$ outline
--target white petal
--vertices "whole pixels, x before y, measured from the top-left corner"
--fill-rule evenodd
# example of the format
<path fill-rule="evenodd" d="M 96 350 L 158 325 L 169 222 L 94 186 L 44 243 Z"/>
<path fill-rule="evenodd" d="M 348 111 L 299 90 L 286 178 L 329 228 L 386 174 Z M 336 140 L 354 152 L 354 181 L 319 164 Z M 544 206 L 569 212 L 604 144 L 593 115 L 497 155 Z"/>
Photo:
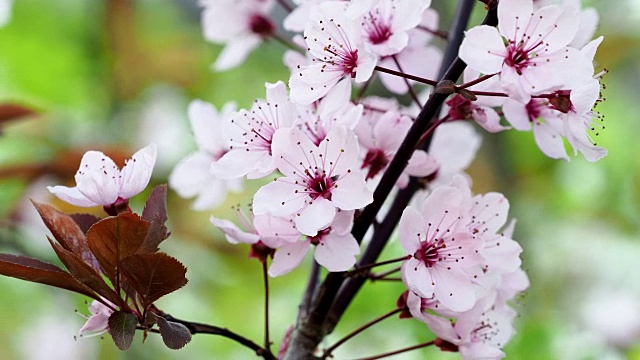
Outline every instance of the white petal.
<path fill-rule="evenodd" d="M 415 207 L 409 205 L 403 212 L 398 225 L 399 237 L 400 244 L 401 244 L 407 254 L 412 255 L 421 248 L 420 239 L 424 237 L 426 233 L 426 222 L 424 218 Z"/>
<path fill-rule="evenodd" d="M 121 186 L 120 176 L 120 172 L 113 160 L 102 153 L 97 151 L 88 151 L 83 157 L 78 171 L 75 176 L 78 191 L 87 198 L 95 203 L 102 205 L 111 205 L 116 201 L 119 195 Z"/>
<path fill-rule="evenodd" d="M 168 179 L 169 185 L 181 198 L 189 198 L 194 196 L 203 191 L 210 181 L 214 178 L 210 171 L 212 160 L 208 154 L 203 152 L 195 152 L 184 158 L 175 166 Z"/>
<path fill-rule="evenodd" d="M 287 273 L 294 269 L 301 263 L 309 249 L 310 243 L 307 239 L 306 241 L 298 241 L 283 246 L 276 251 L 271 265 L 269 268 L 268 273 L 271 277 L 276 277 Z"/>
<path fill-rule="evenodd" d="M 210 222 L 219 229 L 225 234 L 228 241 L 233 244 L 241 243 L 252 244 L 256 243 L 260 240 L 260 236 L 256 234 L 243 231 L 230 221 L 225 219 L 219 219 L 212 216 L 210 218 Z"/>
<path fill-rule="evenodd" d="M 153 168 L 155 164 L 157 155 L 157 146 L 152 142 L 151 144 L 135 153 L 122 169 L 121 174 L 121 190 L 119 196 L 123 198 L 130 198 L 144 190 L 148 184 L 152 174 Z"/>
<path fill-rule="evenodd" d="M 242 64 L 253 50 L 261 43 L 261 39 L 259 36 L 250 34 L 229 40 L 218 57 L 213 65 L 214 71 L 227 71 Z"/>
<path fill-rule="evenodd" d="M 318 197 L 317 199 L 309 201 L 311 202 L 295 217 L 296 228 L 302 233 L 309 236 L 315 236 L 319 230 L 327 228 L 333 220 L 336 214 L 336 207 L 332 202 L 322 197 Z"/>
<path fill-rule="evenodd" d="M 472 308 L 476 301 L 475 291 L 471 282 L 465 274 L 436 265 L 431 269 L 435 283 L 434 294 L 436 298 L 445 306 L 454 311 L 461 312 L 466 311 Z"/>
<path fill-rule="evenodd" d="M 250 151 L 248 148 L 240 148 L 238 149 L 234 149 L 224 154 L 219 160 L 212 163 L 210 170 L 216 176 L 223 179 L 231 179 L 241 177 L 254 170 L 257 164 L 261 162 L 264 158 L 269 156 L 267 152 Z M 274 169 L 270 169 L 272 172 Z"/>
<path fill-rule="evenodd" d="M 459 56 L 470 67 L 484 74 L 492 74 L 500 71 L 505 58 L 506 52 L 502 37 L 494 27 L 483 25 L 472 28 L 465 33 L 465 37 L 461 45 Z"/>
<path fill-rule="evenodd" d="M 91 207 L 101 205 L 103 205 L 90 200 L 81 193 L 80 193 L 76 187 L 71 188 L 64 186 L 48 186 L 47 188 L 50 192 L 61 200 L 73 205 L 80 207 Z"/>
<path fill-rule="evenodd" d="M 338 181 L 336 183 L 337 187 L 332 190 L 332 200 L 336 207 L 342 210 L 354 210 L 362 208 L 373 202 L 373 193 L 367 188 L 364 175 L 359 171 L 352 171 L 352 173 L 343 177 Z"/>
<path fill-rule="evenodd" d="M 342 235 L 335 234 L 332 232 L 322 237 L 315 250 L 314 256 L 317 262 L 332 272 L 342 271 L 346 271 L 352 267 L 356 261 L 356 257 L 360 252 L 359 246 L 355 238 L 349 233 Z"/>
<path fill-rule="evenodd" d="M 416 292 L 420 297 L 429 298 L 433 297 L 434 285 L 434 281 L 428 268 L 420 261 L 413 258 L 406 261 L 403 265 L 403 272 L 405 281 L 408 288 L 412 291 Z"/>
<path fill-rule="evenodd" d="M 305 194 L 296 193 L 297 187 L 291 185 L 294 182 L 285 178 L 280 178 L 262 187 L 255 193 L 253 201 L 253 211 L 256 215 L 269 213 L 278 216 L 286 216 L 291 215 L 302 208 L 309 197 Z"/>

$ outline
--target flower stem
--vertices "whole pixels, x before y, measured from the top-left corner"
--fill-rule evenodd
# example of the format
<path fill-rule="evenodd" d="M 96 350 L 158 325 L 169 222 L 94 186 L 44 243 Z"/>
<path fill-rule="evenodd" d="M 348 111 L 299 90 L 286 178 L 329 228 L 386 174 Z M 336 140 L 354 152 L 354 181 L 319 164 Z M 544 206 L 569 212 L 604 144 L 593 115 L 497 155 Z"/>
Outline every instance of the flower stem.
<path fill-rule="evenodd" d="M 303 49 L 299 46 L 284 36 L 276 32 L 273 32 L 269 34 L 269 38 L 276 40 L 278 42 L 283 45 L 287 48 L 292 50 L 297 51 L 303 54 L 305 53 Z"/>
<path fill-rule="evenodd" d="M 355 275 L 364 271 L 368 271 L 370 269 L 374 267 L 381 266 L 398 262 L 407 260 L 411 258 L 410 254 L 405 256 L 384 261 L 376 263 L 369 264 L 362 266 L 358 266 L 353 270 L 350 271 L 345 274 L 345 276 L 350 276 Z"/>
<path fill-rule="evenodd" d="M 390 69 L 379 66 L 377 66 L 373 69 L 375 70 L 393 75 L 401 77 L 405 79 L 413 80 L 422 83 L 433 86 L 435 86 L 439 83 L 437 81 L 416 76 L 404 73 L 405 72 Z"/>
<path fill-rule="evenodd" d="M 325 359 L 328 357 L 330 357 L 332 352 L 341 345 L 363 331 L 385 319 L 390 317 L 402 311 L 402 309 L 397 308 L 379 317 L 374 319 L 367 323 L 359 327 L 341 339 L 332 346 L 325 350 L 321 359 Z"/>
<path fill-rule="evenodd" d="M 405 348 L 390 352 L 381 354 L 374 356 L 355 359 L 358 360 L 374 360 L 383 358 L 395 355 L 414 350 L 434 345 L 435 341 L 431 341 Z"/>
<path fill-rule="evenodd" d="M 268 348 L 263 348 L 252 341 L 238 334 L 227 329 L 212 325 L 182 320 L 176 318 L 157 309 L 156 310 L 157 313 L 168 321 L 179 323 L 187 327 L 191 334 L 205 334 L 218 335 L 232 340 L 254 351 L 256 355 L 261 357 L 266 360 L 277 360 L 277 359 Z"/>
<path fill-rule="evenodd" d="M 476 79 L 466 83 L 457 86 L 457 88 L 462 89 L 464 89 L 477 84 L 486 80 L 496 75 L 497 75 L 497 73 L 493 73 L 495 74 L 484 75 Z"/>
<path fill-rule="evenodd" d="M 265 291 L 264 310 L 265 315 L 264 316 L 264 345 L 265 349 L 269 350 L 271 345 L 269 333 L 269 286 L 268 277 L 267 262 L 262 260 L 262 264 L 263 282 Z"/>
<path fill-rule="evenodd" d="M 376 274 L 371 274 L 370 279 L 373 281 L 382 281 L 389 280 L 396 281 L 396 278 L 386 278 L 386 276 L 393 274 L 400 271 L 402 267 L 398 267 L 382 273 Z"/>
<path fill-rule="evenodd" d="M 422 105 L 418 97 L 413 88 L 409 82 L 408 78 L 403 78 L 403 79 L 405 83 L 408 88 L 408 91 L 413 100 L 419 108 L 422 108 Z M 393 55 L 392 58 L 397 67 L 399 71 L 404 72 L 398 60 L 396 55 Z"/>
<path fill-rule="evenodd" d="M 444 40 L 447 40 L 448 38 L 448 34 L 446 31 L 440 30 L 434 30 L 421 25 L 417 27 L 419 29 L 429 33 L 435 36 Z"/>

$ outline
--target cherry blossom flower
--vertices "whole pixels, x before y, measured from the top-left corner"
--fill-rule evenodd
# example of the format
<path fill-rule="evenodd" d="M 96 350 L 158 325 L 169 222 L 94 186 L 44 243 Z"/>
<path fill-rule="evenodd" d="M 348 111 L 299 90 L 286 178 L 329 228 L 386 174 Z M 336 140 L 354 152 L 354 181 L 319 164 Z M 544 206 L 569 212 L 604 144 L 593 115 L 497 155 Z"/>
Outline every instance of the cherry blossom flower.
<path fill-rule="evenodd" d="M 504 98 L 500 97 L 484 96 L 478 96 L 475 101 L 471 101 L 459 94 L 456 94 L 445 103 L 450 107 L 448 114 L 452 120 L 473 120 L 487 131 L 493 133 L 502 131 L 509 128 L 500 124 L 500 116 L 493 107 L 501 106 L 504 102 Z M 500 86 L 497 77 L 494 76 L 468 88 L 468 90 L 483 91 L 490 91 L 494 90 Z M 464 72 L 464 81 L 467 82 L 477 79 L 480 75 L 474 70 L 467 68 Z"/>
<path fill-rule="evenodd" d="M 444 186 L 436 189 L 428 197 L 420 209 L 410 206 L 405 209 L 399 223 L 399 234 L 400 242 L 406 252 L 411 258 L 403 263 L 403 278 L 408 288 L 423 298 L 434 298 L 450 309 L 456 311 L 466 311 L 474 306 L 476 298 L 471 276 L 465 270 L 479 265 L 483 259 L 478 253 L 484 244 L 469 232 L 463 221 L 463 195 L 458 188 Z"/>
<path fill-rule="evenodd" d="M 413 122 L 411 118 L 391 110 L 384 113 L 368 112 L 369 115 L 359 122 L 355 130 L 359 142 L 363 151 L 363 162 L 361 167 L 368 170 L 366 179 L 370 180 L 381 174 L 396 153 Z M 423 150 L 416 150 L 410 159 L 407 166 L 399 178 L 397 184 L 401 188 L 406 187 L 409 181 L 409 176 L 425 177 L 431 174 L 437 170 L 438 165 L 436 161 Z"/>
<path fill-rule="evenodd" d="M 271 213 L 276 216 L 283 216 L 295 215 L 295 223 L 298 230 L 307 236 L 315 236 L 319 231 L 328 227 L 334 219 L 338 210 L 355 210 L 363 207 L 372 202 L 372 194 L 366 187 L 364 175 L 358 168 L 358 144 L 354 134 L 343 125 L 333 128 L 317 147 L 304 132 L 297 129 L 281 129 L 274 135 L 272 148 L 275 161 L 279 171 L 285 175 L 264 186 L 257 191 L 254 197 L 253 208 L 255 214 Z"/>
<path fill-rule="evenodd" d="M 197 197 L 191 207 L 196 210 L 204 210 L 216 207 L 223 202 L 228 191 L 239 191 L 243 188 L 241 179 L 222 180 L 213 175 L 210 170 L 213 163 L 221 158 L 228 150 L 227 140 L 219 130 L 224 121 L 224 118 L 234 111 L 236 105 L 230 102 L 219 113 L 213 105 L 196 99 L 188 106 L 189 118 L 198 149 L 180 161 L 175 167 L 169 177 L 169 185 L 177 192 L 180 197 L 186 198 Z"/>
<path fill-rule="evenodd" d="M 273 216 L 269 214 L 257 215 L 252 214 L 249 218 L 237 208 L 238 219 L 246 230 L 243 230 L 229 220 L 217 218 L 213 216 L 210 218 L 210 222 L 224 233 L 227 240 L 233 244 L 243 243 L 252 245 L 251 251 L 249 257 L 254 257 L 263 262 L 267 260 L 267 257 L 273 255 L 274 250 L 291 243 L 295 243 L 301 235 L 296 229 L 291 218 L 282 218 Z"/>
<path fill-rule="evenodd" d="M 534 12 L 532 0 L 501 1 L 498 6 L 499 29 L 484 25 L 475 27 L 467 31 L 460 48 L 460 57 L 472 68 L 484 74 L 500 73 L 500 81 L 504 89 L 511 95 L 526 102 L 530 95 L 561 86 L 576 77 L 591 76 L 582 72 L 582 66 L 575 67 L 572 63 L 581 59 L 576 50 L 567 46 L 575 36 L 578 24 L 577 10 L 572 7 L 554 5 L 545 7 Z"/>
<path fill-rule="evenodd" d="M 353 224 L 354 211 L 342 211 L 338 210 L 334 219 L 330 226 L 321 230 L 314 236 L 307 236 L 301 241 L 291 242 L 284 245 L 277 249 L 272 263 L 269 269 L 269 274 L 274 277 L 282 275 L 289 272 L 298 266 L 302 261 L 309 250 L 311 245 L 315 245 L 314 257 L 316 261 L 330 271 L 345 271 L 352 267 L 356 261 L 356 257 L 360 251 L 359 244 L 350 232 Z"/>
<path fill-rule="evenodd" d="M 113 309 L 108 307 L 101 302 L 94 300 L 89 307 L 89 309 L 91 316 L 87 318 L 86 322 L 81 328 L 78 333 L 78 337 L 87 337 L 86 332 L 91 334 L 87 336 L 98 336 L 103 334 L 108 331 L 108 322 L 109 318 L 113 312 Z"/>
<path fill-rule="evenodd" d="M 534 138 L 541 151 L 550 158 L 569 160 L 564 146 L 563 137 L 565 137 L 574 150 L 575 155 L 579 150 L 588 161 L 596 161 L 607 155 L 607 150 L 597 146 L 594 137 L 603 126 L 594 120 L 601 120 L 591 109 L 599 99 L 600 85 L 597 79 L 593 79 L 570 91 L 561 91 L 555 92 L 556 98 L 535 98 L 524 104 L 512 99 L 507 99 L 503 107 L 504 116 L 516 129 L 524 131 L 529 130 L 533 127 Z"/>
<path fill-rule="evenodd" d="M 422 13 L 431 5 L 431 0 L 378 0 L 367 9 L 361 18 L 363 35 L 367 49 L 372 52 L 380 56 L 387 56 L 396 54 L 403 50 L 408 44 L 409 40 L 408 31 L 417 27 L 420 23 L 422 19 Z"/>
<path fill-rule="evenodd" d="M 225 122 L 222 130 L 228 139 L 228 151 L 211 165 L 211 170 L 215 176 L 225 179 L 231 179 L 246 176 L 251 179 L 263 177 L 273 172 L 276 167 L 272 155 L 272 138 L 277 129 L 293 126 L 297 113 L 295 107 L 288 99 L 285 84 L 280 81 L 274 84 L 266 83 L 266 100 L 257 100 L 250 110 L 242 110 L 229 116 L 229 121 Z"/>
<path fill-rule="evenodd" d="M 312 57 L 312 65 L 302 66 L 292 73 L 289 83 L 292 101 L 301 105 L 307 105 L 326 95 L 333 87 L 342 82 L 350 93 L 351 83 L 350 78 L 354 78 L 356 82 L 365 82 L 370 78 L 377 61 L 376 56 L 368 52 L 364 48 L 360 31 L 361 25 L 355 20 L 350 20 L 345 17 L 343 2 L 327 2 L 316 7 L 304 32 L 307 49 Z"/>
<path fill-rule="evenodd" d="M 224 48 L 218 57 L 213 68 L 218 71 L 228 70 L 241 64 L 246 58 L 264 39 L 269 37 L 275 29 L 275 26 L 269 18 L 268 14 L 274 3 L 272 0 L 202 0 L 200 4 L 204 7 L 202 14 L 202 22 L 204 37 L 211 42 L 226 44 Z"/>
<path fill-rule="evenodd" d="M 595 8 L 589 7 L 591 8 L 582 9 L 582 0 L 534 0 L 534 5 L 537 9 L 548 5 L 561 4 L 572 7 L 579 10 L 579 26 L 575 36 L 569 45 L 576 48 L 581 48 L 590 41 L 591 41 L 596 30 L 599 20 L 599 16 Z"/>
<path fill-rule="evenodd" d="M 151 144 L 135 153 L 120 171 L 113 160 L 101 152 L 97 151 L 89 151 L 84 154 L 79 169 L 75 175 L 76 187 L 71 188 L 64 186 L 48 186 L 47 189 L 61 200 L 79 207 L 89 207 L 101 205 L 106 206 L 112 205 L 119 201 L 125 201 L 143 191 L 149 182 L 156 159 L 157 150 L 155 144 Z"/>

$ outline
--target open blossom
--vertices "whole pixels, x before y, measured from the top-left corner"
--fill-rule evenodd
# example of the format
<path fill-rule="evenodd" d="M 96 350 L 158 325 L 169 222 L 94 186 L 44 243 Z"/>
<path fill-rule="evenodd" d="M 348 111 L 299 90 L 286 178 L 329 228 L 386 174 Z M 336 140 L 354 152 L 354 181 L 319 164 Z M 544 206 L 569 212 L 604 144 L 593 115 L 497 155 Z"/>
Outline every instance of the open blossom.
<path fill-rule="evenodd" d="M 554 5 L 545 7 L 534 12 L 532 0 L 511 0 L 500 2 L 498 6 L 499 29 L 484 25 L 473 28 L 466 32 L 466 36 L 460 47 L 460 57 L 472 68 L 484 74 L 500 73 L 500 81 L 503 87 L 510 95 L 526 101 L 530 95 L 561 86 L 578 78 L 590 77 L 591 73 L 584 73 L 584 66 L 576 66 L 582 62 L 577 50 L 567 46 L 575 36 L 578 24 L 577 10 L 572 7 Z"/>
<path fill-rule="evenodd" d="M 203 210 L 219 206 L 224 200 L 228 190 L 239 191 L 242 187 L 242 179 L 234 179 L 226 180 L 220 179 L 213 175 L 210 170 L 212 164 L 226 153 L 228 149 L 227 140 L 219 130 L 224 120 L 235 108 L 235 104 L 229 104 L 223 108 L 220 115 L 213 105 L 196 99 L 188 106 L 189 118 L 198 149 L 179 162 L 175 167 L 169 177 L 169 185 L 183 198 L 197 197 L 191 207 L 196 210 Z"/>
<path fill-rule="evenodd" d="M 413 122 L 411 118 L 395 111 L 390 110 L 384 113 L 368 111 L 366 116 L 357 125 L 355 131 L 362 149 L 363 157 L 362 168 L 367 170 L 366 180 L 370 180 L 377 177 L 385 169 L 396 153 Z M 398 187 L 403 188 L 409 183 L 409 176 L 425 177 L 437 171 L 437 162 L 423 150 L 416 150 L 408 162 L 407 166 L 397 181 Z"/>
<path fill-rule="evenodd" d="M 274 84 L 267 83 L 266 100 L 257 100 L 249 110 L 244 110 L 231 114 L 222 126 L 222 131 L 228 139 L 228 150 L 218 159 L 212 163 L 211 168 L 212 173 L 219 178 L 230 179 L 246 176 L 250 179 L 264 177 L 274 171 L 276 167 L 272 154 L 272 138 L 277 129 L 293 126 L 297 113 L 295 107 L 288 99 L 285 84 L 280 81 Z"/>
<path fill-rule="evenodd" d="M 315 236 L 319 231 L 328 227 L 333 221 L 338 209 L 345 210 L 355 210 L 363 207 L 372 202 L 372 194 L 366 187 L 364 174 L 359 171 L 358 160 L 359 151 L 357 141 L 353 132 L 342 126 L 332 128 L 320 145 L 315 145 L 304 132 L 295 128 L 279 130 L 274 136 L 272 149 L 274 158 L 279 171 L 285 175 L 264 186 L 257 191 L 254 197 L 253 208 L 255 214 L 271 213 L 276 216 L 284 216 L 295 215 L 295 223 L 298 230 L 307 236 Z"/>
<path fill-rule="evenodd" d="M 330 227 L 321 230 L 314 236 L 306 236 L 303 240 L 287 243 L 276 250 L 272 264 L 269 269 L 270 276 L 279 276 L 289 272 L 300 264 L 309 250 L 311 245 L 315 245 L 314 255 L 315 261 L 330 271 L 345 271 L 352 267 L 356 261 L 356 257 L 360 251 L 359 244 L 350 232 L 353 224 L 354 211 L 338 211 Z"/>
<path fill-rule="evenodd" d="M 84 324 L 79 331 L 79 337 L 86 337 L 85 333 L 90 333 L 90 336 L 98 336 L 107 332 L 108 330 L 108 321 L 113 312 L 113 310 L 102 303 L 96 300 L 94 300 L 89 307 L 91 315 Z"/>
<path fill-rule="evenodd" d="M 380 56 L 388 56 L 397 54 L 401 51 L 408 45 L 409 39 L 408 31 L 418 26 L 421 21 L 423 11 L 430 6 L 431 0 L 378 0 L 369 7 L 361 17 L 363 36 L 367 48 L 372 52 Z"/>
<path fill-rule="evenodd" d="M 473 307 L 476 301 L 473 277 L 466 269 L 478 266 L 484 260 L 478 253 L 484 243 L 473 235 L 461 220 L 464 216 L 463 195 L 458 188 L 442 186 L 429 195 L 420 209 L 410 206 L 405 209 L 399 223 L 399 234 L 400 242 L 406 253 L 412 257 L 403 263 L 403 278 L 408 288 L 423 298 L 434 298 L 450 309 L 456 311 L 466 311 Z"/>
<path fill-rule="evenodd" d="M 221 71 L 230 69 L 241 64 L 251 52 L 261 43 L 263 39 L 269 37 L 275 29 L 275 25 L 270 20 L 268 14 L 275 1 L 271 0 L 202 0 L 200 4 L 204 7 L 202 15 L 202 25 L 205 38 L 211 42 L 226 44 L 214 65 L 215 70 Z"/>
<path fill-rule="evenodd" d="M 152 143 L 134 154 L 126 163 L 124 167 L 120 170 L 112 159 L 98 151 L 89 151 L 84 154 L 79 168 L 75 175 L 76 187 L 71 188 L 63 186 L 46 187 L 49 191 L 61 200 L 79 207 L 106 206 L 112 205 L 119 201 L 126 200 L 136 195 L 144 190 L 149 182 L 156 159 L 157 152 L 156 145 Z"/>
<path fill-rule="evenodd" d="M 292 101 L 301 105 L 307 105 L 323 97 L 335 86 L 341 82 L 350 90 L 352 77 L 357 82 L 365 82 L 370 78 L 377 61 L 376 56 L 368 52 L 364 48 L 360 31 L 361 24 L 356 20 L 350 20 L 343 15 L 343 3 L 329 2 L 316 7 L 317 11 L 312 13 L 311 20 L 305 29 L 304 33 L 307 49 L 312 57 L 312 65 L 302 66 L 292 73 L 289 83 Z"/>

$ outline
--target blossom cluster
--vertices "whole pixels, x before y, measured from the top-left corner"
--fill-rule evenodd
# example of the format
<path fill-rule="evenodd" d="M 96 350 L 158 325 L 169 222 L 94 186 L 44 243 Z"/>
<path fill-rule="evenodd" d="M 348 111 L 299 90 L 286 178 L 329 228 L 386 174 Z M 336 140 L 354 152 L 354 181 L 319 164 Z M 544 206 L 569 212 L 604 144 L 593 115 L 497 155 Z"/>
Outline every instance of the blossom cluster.
<path fill-rule="evenodd" d="M 422 98 L 431 92 L 419 83 L 432 85 L 443 56 L 432 40 L 440 35 L 437 12 L 430 8 L 431 0 L 299 0 L 279 25 L 274 18 L 274 0 L 204 0 L 202 20 L 205 39 L 225 46 L 213 67 L 219 71 L 239 66 L 262 41 L 275 40 L 289 45 L 282 62 L 291 70 L 288 82 L 265 83 L 266 95 L 244 110 L 228 103 L 220 110 L 201 100 L 192 101 L 188 111 L 198 150 L 181 161 L 169 176 L 169 184 L 182 198 L 196 197 L 192 208 L 203 211 L 222 204 L 228 191 L 241 191 L 245 180 L 264 179 L 247 212 L 237 208 L 238 223 L 212 216 L 210 222 L 224 233 L 229 242 L 251 244 L 251 256 L 266 264 L 270 258 L 269 275 L 282 276 L 300 265 L 313 246 L 314 261 L 333 273 L 351 270 L 356 264 L 363 242 L 351 233 L 358 213 L 374 201 L 374 191 L 417 121 L 415 107 L 423 107 Z M 421 137 L 431 143 L 430 147 L 416 147 L 395 180 L 395 189 L 406 189 L 412 178 L 422 179 L 423 189 L 403 212 L 398 225 L 399 242 L 407 255 L 402 262 L 402 279 L 407 289 L 402 299 L 411 316 L 426 323 L 438 338 L 435 344 L 444 350 L 459 350 L 464 358 L 503 358 L 502 348 L 514 332 L 512 299 L 530 285 L 519 258 L 522 248 L 512 238 L 515 221 L 507 222 L 509 203 L 500 193 L 472 194 L 470 177 L 465 173 L 481 143 L 474 122 L 489 133 L 510 130 L 533 130 L 536 143 L 545 156 L 568 160 L 565 142 L 591 162 L 606 156 L 606 151 L 595 143 L 603 118 L 592 110 L 600 100 L 600 74 L 595 74 L 594 55 L 603 37 L 591 40 L 598 18 L 569 0 L 549 5 L 531 0 L 503 0 L 497 6 L 498 26 L 480 25 L 467 31 L 458 53 L 467 66 L 462 84 L 451 86 L 445 108 Z M 76 188 L 54 187 L 49 190 L 64 201 L 80 206 L 115 207 L 146 188 L 155 159 L 154 144 L 136 153 L 122 170 L 100 152 L 87 152 L 76 176 Z M 408 95 L 414 103 L 406 107 L 394 98 L 367 95 L 369 85 L 384 87 L 387 94 Z M 102 330 L 108 314 L 92 308 L 93 318 L 82 330 Z M 295 34 L 290 41 L 279 33 L 280 27 Z"/>

